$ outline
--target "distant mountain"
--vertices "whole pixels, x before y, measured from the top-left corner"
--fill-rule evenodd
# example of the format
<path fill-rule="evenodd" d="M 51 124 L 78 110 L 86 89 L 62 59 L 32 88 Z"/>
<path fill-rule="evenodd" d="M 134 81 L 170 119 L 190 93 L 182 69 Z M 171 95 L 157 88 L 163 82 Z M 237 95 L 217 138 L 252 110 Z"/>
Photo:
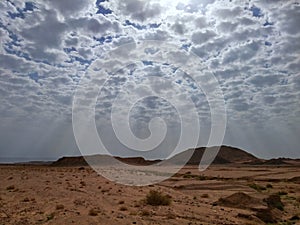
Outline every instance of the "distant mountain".
<path fill-rule="evenodd" d="M 300 165 L 300 159 L 281 158 L 265 160 L 264 159 L 260 159 L 253 155 L 241 149 L 235 147 L 227 146 L 221 146 L 216 157 L 213 160 L 212 164 L 236 164 L 259 165 Z M 24 161 L 24 163 L 13 163 L 16 165 L 41 165 L 62 166 L 88 166 L 89 164 L 96 165 L 111 165 L 112 161 L 112 156 L 104 155 L 93 155 L 89 156 L 79 156 L 63 157 L 55 161 L 35 161 L 25 162 L 24 160 L 20 161 L 20 162 Z M 202 147 L 194 149 L 190 149 L 180 153 L 163 162 L 166 165 L 170 164 L 175 165 L 181 165 L 185 163 L 186 165 L 199 165 L 205 151 L 213 151 L 215 147 Z M 142 157 L 117 157 L 113 157 L 113 158 L 125 163 L 133 165 L 149 165 L 158 163 L 163 161 L 159 160 L 147 160 Z M 187 163 L 183 159 L 189 159 Z"/>
<path fill-rule="evenodd" d="M 253 161 L 248 164 L 257 165 L 291 165 L 291 163 L 296 162 L 298 161 L 296 160 L 295 160 L 287 158 L 275 158 L 267 160 L 263 160 Z"/>
<path fill-rule="evenodd" d="M 219 151 L 212 164 L 218 164 L 241 163 L 264 162 L 253 155 L 244 151 L 240 149 L 228 146 L 221 146 Z M 111 165 L 111 156 L 103 155 L 84 156 L 72 157 L 63 157 L 56 161 L 51 164 L 54 166 L 88 166 L 87 160 L 89 164 L 102 165 Z M 178 154 L 166 161 L 172 164 L 180 164 L 184 163 L 183 159 L 187 158 L 191 155 L 189 161 L 185 164 L 190 165 L 197 165 L 199 164 L 205 150 L 210 151 L 214 147 L 207 148 L 202 147 L 195 149 L 191 149 Z M 130 157 L 126 158 L 118 157 L 113 157 L 116 159 L 125 163 L 135 165 L 149 165 L 161 162 L 161 160 L 147 160 L 141 157 Z"/>
<path fill-rule="evenodd" d="M 257 158 L 257 157 L 241 149 L 235 147 L 227 146 L 221 146 L 216 157 L 213 160 L 212 164 L 237 164 L 260 165 L 291 165 L 297 163 L 300 165 L 300 161 L 293 159 L 282 158 L 266 160 Z M 53 166 L 87 166 L 88 164 L 97 165 L 111 165 L 112 161 L 111 162 L 112 156 L 104 155 L 94 155 L 90 156 L 67 157 L 63 157 L 56 161 L 51 164 Z M 165 165 L 171 164 L 174 165 L 181 165 L 185 163 L 184 159 L 189 159 L 186 165 L 199 165 L 205 151 L 213 151 L 215 147 L 199 147 L 201 148 L 191 149 L 187 150 L 176 155 L 165 161 L 164 160 Z M 142 157 L 129 157 L 125 158 L 119 157 L 112 157 L 122 162 L 133 165 L 149 165 L 161 162 L 161 160 L 147 160 Z"/>
<path fill-rule="evenodd" d="M 219 164 L 240 163 L 250 163 L 254 161 L 259 162 L 262 160 L 249 153 L 245 151 L 238 148 L 227 146 L 221 146 L 219 150 L 217 155 L 213 161 L 212 164 Z M 199 147 L 201 148 L 191 149 L 186 151 L 178 154 L 176 155 L 172 158 L 170 160 L 176 164 L 178 163 L 182 163 L 182 159 L 187 158 L 187 155 L 191 155 L 189 161 L 185 164 L 190 165 L 198 165 L 200 162 L 205 151 L 213 151 L 213 148 L 217 148 L 215 147 L 209 147 L 207 148 L 203 147 Z"/>
<path fill-rule="evenodd" d="M 63 157 L 59 159 L 51 164 L 53 166 L 87 166 L 88 164 L 84 158 L 83 156 L 76 156 L 74 157 Z"/>
<path fill-rule="evenodd" d="M 52 163 L 52 166 L 86 166 L 89 164 L 87 163 L 94 165 L 111 165 L 112 160 L 110 159 L 114 158 L 118 160 L 127 164 L 136 165 L 149 165 L 160 162 L 162 160 L 145 160 L 144 158 L 140 157 L 127 157 L 129 158 L 114 157 L 106 155 L 91 155 L 93 156 L 88 156 L 82 157 L 84 156 L 72 157 L 63 157 Z"/>

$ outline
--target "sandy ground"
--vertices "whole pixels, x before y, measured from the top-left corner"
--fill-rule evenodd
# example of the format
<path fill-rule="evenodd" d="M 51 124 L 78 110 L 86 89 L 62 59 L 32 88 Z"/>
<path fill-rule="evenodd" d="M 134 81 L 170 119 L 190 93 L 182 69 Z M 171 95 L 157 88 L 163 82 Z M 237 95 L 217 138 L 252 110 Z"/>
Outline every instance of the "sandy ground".
<path fill-rule="evenodd" d="M 24 225 L 29 224 L 90 224 L 218 224 L 265 224 L 259 213 L 266 216 L 275 217 L 279 224 L 300 224 L 300 166 L 212 166 L 207 170 L 203 172 L 198 171 L 197 167 L 190 166 L 183 169 L 176 175 L 161 183 L 144 187 L 136 187 L 120 185 L 107 180 L 88 167 L 17 166 L 1 165 L 0 170 L 0 224 Z M 164 206 L 152 206 L 145 203 L 144 199 L 150 190 L 157 190 L 172 197 L 172 205 Z M 278 195 L 283 203 L 283 209 L 270 209 L 265 199 L 273 194 Z M 232 197 L 230 205 L 218 200 L 241 192 L 249 196 L 251 204 L 245 201 L 245 197 L 239 195 Z"/>

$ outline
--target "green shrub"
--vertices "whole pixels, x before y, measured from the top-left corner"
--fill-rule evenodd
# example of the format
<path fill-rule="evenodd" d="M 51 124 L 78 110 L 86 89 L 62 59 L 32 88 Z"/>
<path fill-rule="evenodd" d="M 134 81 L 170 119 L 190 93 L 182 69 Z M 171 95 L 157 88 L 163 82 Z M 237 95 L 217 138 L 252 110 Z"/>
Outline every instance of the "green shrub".
<path fill-rule="evenodd" d="M 282 211 L 284 210 L 284 206 L 279 195 L 273 194 L 271 195 L 267 198 L 263 200 L 267 203 L 268 207 L 272 209 L 272 208 L 276 208 Z"/>
<path fill-rule="evenodd" d="M 267 183 L 266 188 L 273 188 L 272 184 L 268 184 Z"/>
<path fill-rule="evenodd" d="M 145 200 L 146 204 L 155 206 L 162 205 L 170 205 L 171 203 L 171 196 L 162 194 L 161 192 L 153 190 L 150 190 L 150 191 L 147 195 Z"/>
<path fill-rule="evenodd" d="M 14 190 L 15 188 L 15 186 L 13 185 L 11 185 L 7 187 L 6 190 Z"/>
<path fill-rule="evenodd" d="M 248 185 L 250 186 L 249 187 L 254 189 L 258 191 L 261 191 L 266 190 L 266 187 L 264 187 L 260 185 L 253 183 Z"/>
<path fill-rule="evenodd" d="M 52 214 L 47 215 L 47 221 L 49 221 L 53 219 L 54 219 L 54 213 L 50 213 Z"/>
<path fill-rule="evenodd" d="M 279 191 L 277 194 L 280 196 L 286 195 L 289 194 L 285 191 Z"/>
<path fill-rule="evenodd" d="M 188 178 L 186 179 L 193 178 L 193 175 L 189 174 L 185 174 L 184 173 L 183 178 Z"/>
<path fill-rule="evenodd" d="M 202 181 L 203 180 L 208 180 L 206 179 L 208 178 L 203 175 L 199 175 L 197 178 L 197 179 Z"/>

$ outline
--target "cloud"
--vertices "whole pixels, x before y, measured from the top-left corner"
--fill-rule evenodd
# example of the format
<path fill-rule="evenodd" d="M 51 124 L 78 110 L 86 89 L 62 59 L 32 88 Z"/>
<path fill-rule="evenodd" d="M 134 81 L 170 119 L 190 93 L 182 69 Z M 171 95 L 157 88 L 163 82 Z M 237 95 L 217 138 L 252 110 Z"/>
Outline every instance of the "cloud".
<path fill-rule="evenodd" d="M 240 16 L 243 11 L 241 7 L 237 6 L 239 7 L 227 8 L 218 8 L 213 11 L 213 15 L 223 20 L 225 20 L 235 18 Z"/>
<path fill-rule="evenodd" d="M 99 16 L 96 18 L 91 18 L 83 17 L 74 19 L 70 19 L 70 20 L 65 22 L 73 29 L 77 30 L 82 29 L 83 31 L 91 33 L 95 35 L 95 36 L 104 35 L 106 34 L 107 30 L 111 29 L 113 31 L 117 32 L 119 31 L 119 27 L 118 23 L 109 21 L 103 16 Z"/>
<path fill-rule="evenodd" d="M 61 124 L 70 131 L 72 99 L 78 84 L 92 62 L 97 59 L 104 59 L 111 50 L 126 44 L 149 40 L 165 41 L 179 47 L 172 56 L 175 61 L 184 63 L 186 58 L 180 51 L 195 53 L 199 58 L 199 63 L 190 64 L 192 70 L 202 63 L 217 79 L 225 97 L 229 120 L 228 131 L 233 132 L 231 138 L 226 140 L 229 144 L 237 143 L 236 138 L 246 126 L 248 131 L 255 130 L 260 135 L 246 134 L 258 140 L 267 135 L 263 128 L 269 126 L 270 121 L 286 121 L 286 129 L 292 129 L 290 124 L 299 125 L 299 92 L 300 88 L 299 73 L 300 34 L 299 23 L 299 4 L 293 1 L 254 0 L 247 2 L 208 0 L 201 1 L 193 0 L 180 2 L 174 1 L 140 0 L 110 1 L 48 0 L 44 2 L 0 1 L 0 91 L 1 97 L 0 114 L 3 119 L 0 129 L 0 133 L 10 129 L 10 140 L 21 138 L 22 133 L 14 133 L 17 126 L 9 128 L 15 121 L 26 130 L 26 126 L 35 126 L 31 135 L 42 135 L 51 123 L 52 131 L 44 137 L 49 139 L 55 129 L 61 129 Z M 121 70 L 115 75 L 107 74 L 110 78 L 97 102 L 97 117 L 99 128 L 103 122 L 107 128 L 107 120 L 114 99 L 122 87 L 126 86 L 124 102 L 129 103 L 135 94 L 141 96 L 160 93 L 170 97 L 183 109 L 187 108 L 185 103 L 186 95 L 190 96 L 199 111 L 201 122 L 207 121 L 210 116 L 209 106 L 205 97 L 192 81 L 184 78 L 184 72 L 163 62 L 140 61 Z M 172 117 L 168 113 L 171 109 L 169 105 L 158 102 L 154 97 L 139 102 L 134 109 L 135 126 L 139 127 L 138 121 L 147 122 L 151 116 L 161 113 L 162 117 L 168 120 Z M 159 78 L 164 78 L 168 80 L 140 84 L 142 80 L 154 74 Z M 240 138 L 246 141 L 238 144 L 246 147 L 268 145 L 261 139 L 260 144 L 246 143 L 247 138 Z M 129 45 L 120 54 L 124 59 L 128 59 L 128 51 L 137 45 Z M 22 146 L 6 142 L 5 146 L 14 149 L 17 154 Z M 198 71 L 190 75 L 199 78 L 205 71 Z M 156 54 L 157 49 L 148 49 L 152 56 Z M 107 60 L 107 65 L 113 65 L 113 58 Z M 68 144 L 62 146 L 74 146 L 74 139 Z M 144 122 L 141 130 L 147 134 Z M 275 124 L 271 131 L 281 128 Z M 173 81 L 177 88 L 173 88 L 169 80 Z M 186 119 L 189 115 L 189 110 L 185 110 Z M 6 138 L 0 135 L 0 143 Z M 291 139 L 291 143 L 297 143 L 297 139 Z M 90 94 L 87 90 L 86 97 L 91 98 Z M 111 134 L 109 129 L 108 141 Z M 29 143 L 22 139 L 22 143 Z M 286 138 L 289 132 L 285 131 Z"/>
<path fill-rule="evenodd" d="M 266 76 L 258 75 L 254 77 L 249 79 L 249 82 L 255 85 L 256 87 L 271 86 L 280 82 L 278 81 L 280 80 L 278 75 L 268 75 Z"/>
<path fill-rule="evenodd" d="M 276 14 L 276 18 L 278 18 L 280 22 L 279 23 L 282 30 L 283 31 L 290 35 L 296 35 L 300 34 L 300 29 L 298 25 L 300 22 L 300 6 L 296 4 L 290 4 L 290 5 L 285 7 L 282 9 L 281 10 L 279 15 L 279 12 L 275 11 L 277 15 Z"/>
<path fill-rule="evenodd" d="M 120 14 L 125 16 L 129 16 L 131 20 L 144 23 L 152 19 L 158 18 L 158 17 L 161 13 L 161 5 L 158 3 L 154 3 L 141 0 L 130 0 L 126 1 L 122 1 L 117 3 L 117 8 Z"/>
<path fill-rule="evenodd" d="M 78 15 L 81 11 L 85 11 L 89 9 L 90 8 L 93 1 L 89 0 L 84 1 L 80 0 L 66 0 L 62 1 L 58 0 L 46 0 L 46 1 L 49 5 L 51 8 L 55 8 L 62 16 L 65 16 L 70 17 L 68 16 L 74 17 L 78 16 Z"/>
<path fill-rule="evenodd" d="M 257 55 L 260 48 L 261 48 L 261 44 L 258 42 L 254 42 L 253 40 L 253 42 L 245 44 L 236 48 L 233 48 L 224 55 L 223 62 L 221 63 L 226 64 L 231 63 L 236 61 L 241 62 L 252 59 L 255 55 Z"/>
<path fill-rule="evenodd" d="M 192 35 L 191 40 L 194 44 L 199 45 L 203 44 L 208 41 L 215 37 L 216 35 L 215 31 L 207 30 L 203 32 L 201 31 L 197 32 Z"/>

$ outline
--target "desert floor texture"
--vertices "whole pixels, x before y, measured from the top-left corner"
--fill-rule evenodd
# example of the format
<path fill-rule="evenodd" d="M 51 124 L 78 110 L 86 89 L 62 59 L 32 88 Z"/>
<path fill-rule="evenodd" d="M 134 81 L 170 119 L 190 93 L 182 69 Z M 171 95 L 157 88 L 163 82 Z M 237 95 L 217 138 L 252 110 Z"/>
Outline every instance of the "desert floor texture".
<path fill-rule="evenodd" d="M 286 166 L 240 166 L 235 165 L 217 166 L 210 166 L 205 172 L 200 172 L 196 166 L 187 166 L 174 176 L 161 183 L 144 187 L 134 187 L 117 184 L 102 177 L 88 167 L 63 167 L 24 165 L 1 165 L 0 170 L 0 225 L 12 224 L 16 225 L 39 224 L 78 224 L 82 225 L 87 224 L 169 224 L 287 224 L 300 224 L 300 165 Z M 145 199 L 150 190 L 156 190 L 171 198 L 171 204 L 155 206 L 147 204 Z"/>

